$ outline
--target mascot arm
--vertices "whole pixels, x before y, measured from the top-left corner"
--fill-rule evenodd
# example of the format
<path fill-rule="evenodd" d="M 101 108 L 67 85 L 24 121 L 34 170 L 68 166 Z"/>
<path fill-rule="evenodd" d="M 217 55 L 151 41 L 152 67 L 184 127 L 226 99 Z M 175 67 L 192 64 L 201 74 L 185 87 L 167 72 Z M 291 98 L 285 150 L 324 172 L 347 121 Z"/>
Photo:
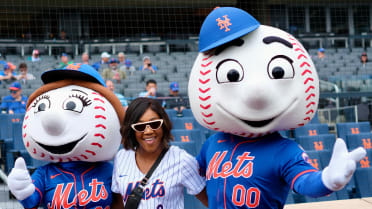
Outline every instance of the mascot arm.
<path fill-rule="evenodd" d="M 356 163 L 361 160 L 366 156 L 366 151 L 364 148 L 360 147 L 350 152 L 348 152 L 345 142 L 342 139 L 338 138 L 335 143 L 331 159 L 329 165 L 323 170 L 321 178 L 324 184 L 329 190 L 336 191 L 341 190 L 350 180 L 356 168 Z"/>
<path fill-rule="evenodd" d="M 315 172 L 307 173 L 299 177 L 295 182 L 293 186 L 293 190 L 298 193 L 304 195 L 312 197 L 319 197 L 327 195 L 333 192 L 334 191 L 329 190 L 323 183 L 321 179 L 322 172 L 318 171 L 319 172 Z"/>
<path fill-rule="evenodd" d="M 341 139 L 337 139 L 335 143 L 331 159 L 329 165 L 321 172 L 315 172 L 307 173 L 299 177 L 294 183 L 293 190 L 301 194 L 306 195 L 312 197 L 320 197 L 342 189 L 350 180 L 356 168 L 356 162 L 361 160 L 366 155 L 366 151 L 361 147 L 354 150 L 350 152 L 348 152 L 345 142 Z"/>

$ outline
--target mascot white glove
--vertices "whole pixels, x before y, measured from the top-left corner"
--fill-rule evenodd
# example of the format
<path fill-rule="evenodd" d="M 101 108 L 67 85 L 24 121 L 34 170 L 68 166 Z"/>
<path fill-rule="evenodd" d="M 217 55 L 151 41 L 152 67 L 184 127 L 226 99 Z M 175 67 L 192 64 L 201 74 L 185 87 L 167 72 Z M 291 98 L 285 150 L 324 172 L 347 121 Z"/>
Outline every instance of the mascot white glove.
<path fill-rule="evenodd" d="M 30 196 L 34 193 L 35 189 L 35 187 L 30 176 L 26 166 L 25 160 L 21 157 L 19 157 L 15 162 L 14 168 L 11 171 L 8 177 L 8 186 L 11 192 L 17 199 L 18 200 L 23 200 Z"/>
<path fill-rule="evenodd" d="M 365 148 L 360 147 L 350 152 L 348 152 L 345 142 L 342 139 L 338 138 L 335 143 L 331 159 L 329 165 L 323 170 L 322 175 L 322 180 L 324 184 L 329 190 L 333 191 L 337 191 L 342 189 L 350 180 L 356 168 L 356 163 L 364 158 L 366 154 Z"/>

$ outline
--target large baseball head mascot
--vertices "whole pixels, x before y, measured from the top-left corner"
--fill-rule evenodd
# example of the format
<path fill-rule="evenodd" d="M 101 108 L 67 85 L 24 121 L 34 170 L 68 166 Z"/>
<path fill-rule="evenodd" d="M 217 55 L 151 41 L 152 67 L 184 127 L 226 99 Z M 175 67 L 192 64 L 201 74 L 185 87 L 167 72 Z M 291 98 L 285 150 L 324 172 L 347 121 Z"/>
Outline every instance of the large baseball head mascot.
<path fill-rule="evenodd" d="M 241 206 L 252 208 L 279 208 L 283 206 L 290 188 L 300 193 L 312 196 L 321 196 L 340 189 L 348 182 L 355 168 L 355 163 L 365 155 L 365 150 L 360 149 L 348 154 L 345 144 L 342 140 L 337 140 L 330 165 L 322 172 L 315 170 L 306 160 L 306 154 L 292 141 L 282 138 L 276 131 L 298 128 L 309 122 L 317 111 L 319 92 L 319 82 L 315 67 L 309 55 L 299 41 L 289 34 L 276 28 L 262 25 L 245 11 L 235 8 L 218 8 L 211 12 L 202 25 L 199 40 L 199 53 L 192 70 L 189 83 L 189 95 L 192 111 L 198 122 L 205 127 L 220 132 L 208 139 L 198 157 L 201 168 L 207 179 L 207 191 L 211 208 L 229 208 Z"/>
<path fill-rule="evenodd" d="M 120 123 L 124 116 L 124 111 L 120 102 L 114 94 L 105 87 L 104 81 L 95 69 L 88 65 L 76 63 L 61 69 L 50 70 L 42 74 L 42 79 L 45 84 L 35 91 L 29 98 L 23 125 L 23 141 L 28 152 L 35 159 L 53 162 L 44 166 L 37 168 L 31 178 L 28 173 L 25 162 L 22 158 L 16 160 L 15 165 L 8 177 L 8 185 L 11 191 L 25 208 L 34 208 L 42 204 L 51 208 L 69 208 L 73 206 L 77 208 L 83 207 L 92 208 L 99 206 L 103 208 L 109 207 L 111 202 L 111 185 L 112 165 L 106 161 L 111 160 L 119 147 L 121 139 L 120 130 Z"/>

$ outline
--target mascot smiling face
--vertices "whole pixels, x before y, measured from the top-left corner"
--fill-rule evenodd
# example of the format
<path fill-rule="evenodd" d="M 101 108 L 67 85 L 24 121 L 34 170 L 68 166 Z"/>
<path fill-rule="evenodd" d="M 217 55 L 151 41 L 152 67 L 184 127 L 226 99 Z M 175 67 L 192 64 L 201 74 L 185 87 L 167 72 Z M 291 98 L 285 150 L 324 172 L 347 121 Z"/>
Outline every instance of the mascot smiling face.
<path fill-rule="evenodd" d="M 120 145 L 121 138 L 120 131 L 120 115 L 123 115 L 122 107 L 116 103 L 119 101 L 104 87 L 104 82 L 89 66 L 74 64 L 64 69 L 54 70 L 44 73 L 42 79 L 46 85 L 43 86 L 31 95 L 28 106 L 23 125 L 23 138 L 25 146 L 28 151 L 33 158 L 40 160 L 55 162 L 82 161 L 95 162 L 108 160 L 112 159 Z M 77 76 L 81 76 L 83 80 L 69 79 Z M 65 79 L 57 80 L 61 75 Z"/>
<path fill-rule="evenodd" d="M 224 14 L 221 8 L 222 12 L 216 12 L 208 16 L 202 27 L 200 34 L 200 52 L 192 69 L 189 82 L 189 95 L 192 112 L 199 123 L 205 127 L 213 130 L 225 132 L 246 137 L 256 137 L 280 130 L 292 129 L 304 125 L 311 120 L 317 109 L 319 93 L 319 82 L 315 67 L 309 55 L 301 44 L 293 36 L 277 28 L 261 25 L 251 17 L 240 17 L 239 11 L 235 12 L 236 17 L 230 17 Z M 213 39 L 210 30 L 214 30 L 216 34 Z"/>

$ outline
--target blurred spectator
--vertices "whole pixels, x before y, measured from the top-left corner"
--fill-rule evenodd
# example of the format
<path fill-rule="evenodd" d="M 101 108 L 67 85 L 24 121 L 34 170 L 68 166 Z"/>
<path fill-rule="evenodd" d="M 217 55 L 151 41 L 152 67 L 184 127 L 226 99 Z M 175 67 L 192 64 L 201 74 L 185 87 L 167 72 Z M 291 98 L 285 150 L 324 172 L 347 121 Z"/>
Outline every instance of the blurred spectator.
<path fill-rule="evenodd" d="M 25 113 L 27 100 L 28 99 L 27 97 L 22 95 L 22 90 L 21 85 L 20 83 L 16 81 L 11 84 L 9 88 L 10 92 L 10 95 L 4 97 L 1 104 L 0 108 L 2 113 L 14 114 L 15 113 Z"/>
<path fill-rule="evenodd" d="M 106 80 L 110 79 L 114 80 L 118 83 L 120 83 L 121 79 L 125 79 L 126 77 L 126 72 L 120 69 L 119 69 L 118 65 L 119 61 L 117 59 L 113 58 L 109 60 L 109 68 L 104 69 L 102 75 L 102 77 Z"/>
<path fill-rule="evenodd" d="M 64 30 L 63 28 L 60 32 L 59 37 L 61 40 L 68 40 L 68 38 L 67 34 Z"/>
<path fill-rule="evenodd" d="M 157 92 L 157 82 L 155 80 L 151 79 L 146 82 L 146 91 L 140 93 L 139 96 L 140 97 L 147 97 L 151 98 L 162 97 L 165 95 L 160 94 L 162 93 Z"/>
<path fill-rule="evenodd" d="M 34 80 L 35 78 L 35 76 L 29 73 L 28 72 L 28 68 L 26 63 L 22 62 L 21 64 L 20 62 L 19 68 L 20 74 L 16 76 L 17 80 L 21 80 L 22 83 L 25 84 L 27 80 Z"/>
<path fill-rule="evenodd" d="M 319 48 L 317 54 L 317 58 L 320 60 L 324 60 L 325 58 L 325 49 L 323 48 Z"/>
<path fill-rule="evenodd" d="M 170 84 L 169 93 L 169 97 L 172 97 L 172 99 L 168 99 L 166 107 L 169 109 L 173 109 L 177 111 L 177 116 L 182 116 L 182 112 L 185 108 L 186 110 L 187 102 L 184 98 L 184 96 L 179 93 L 179 85 L 177 82 L 173 82 Z"/>
<path fill-rule="evenodd" d="M 363 52 L 360 59 L 362 64 L 362 67 L 365 68 L 366 66 L 367 61 L 368 63 L 368 57 L 366 52 Z"/>
<path fill-rule="evenodd" d="M 32 52 L 32 54 L 28 59 L 28 60 L 33 62 L 37 62 L 41 60 L 39 56 L 39 51 L 36 49 L 35 48 Z"/>
<path fill-rule="evenodd" d="M 152 73 L 156 73 L 157 69 L 158 70 L 157 66 L 152 64 L 150 58 L 151 57 L 145 56 L 143 59 L 143 64 L 144 65 L 140 66 L 139 70 L 142 71 L 148 70 L 152 72 Z"/>
<path fill-rule="evenodd" d="M 61 62 L 60 62 L 58 67 L 56 68 L 60 69 L 63 68 L 68 65 L 74 63 L 71 61 L 69 61 L 68 56 L 66 53 L 62 53 L 61 58 Z"/>
<path fill-rule="evenodd" d="M 126 58 L 124 53 L 122 52 L 121 51 L 118 55 L 119 65 L 120 67 L 119 68 L 124 71 L 127 72 L 129 71 L 131 76 L 132 75 L 133 75 L 134 70 L 135 72 L 135 68 L 132 64 L 131 60 L 127 59 Z"/>
<path fill-rule="evenodd" d="M 103 52 L 101 55 L 101 60 L 93 64 L 92 67 L 94 67 L 98 72 L 100 68 L 107 68 L 109 63 L 109 58 L 110 60 L 111 55 L 106 52 Z"/>
<path fill-rule="evenodd" d="M 89 62 L 90 57 L 89 59 L 89 54 L 86 52 L 84 52 L 81 57 L 83 65 L 84 64 L 89 64 L 87 65 L 91 64 Z"/>
<path fill-rule="evenodd" d="M 3 80 L 3 82 L 10 83 L 16 80 L 17 80 L 16 73 L 15 74 L 14 70 L 16 67 L 16 66 L 9 62 L 1 61 L 1 65 L 2 63 L 4 67 L 4 70 L 2 71 L 0 71 L 0 84 Z"/>
<path fill-rule="evenodd" d="M 124 110 L 126 110 L 128 106 L 128 103 L 124 95 L 123 95 L 119 93 L 115 92 L 115 88 L 114 83 L 110 80 L 106 80 L 106 87 L 116 95 L 120 101 L 124 108 Z"/>

